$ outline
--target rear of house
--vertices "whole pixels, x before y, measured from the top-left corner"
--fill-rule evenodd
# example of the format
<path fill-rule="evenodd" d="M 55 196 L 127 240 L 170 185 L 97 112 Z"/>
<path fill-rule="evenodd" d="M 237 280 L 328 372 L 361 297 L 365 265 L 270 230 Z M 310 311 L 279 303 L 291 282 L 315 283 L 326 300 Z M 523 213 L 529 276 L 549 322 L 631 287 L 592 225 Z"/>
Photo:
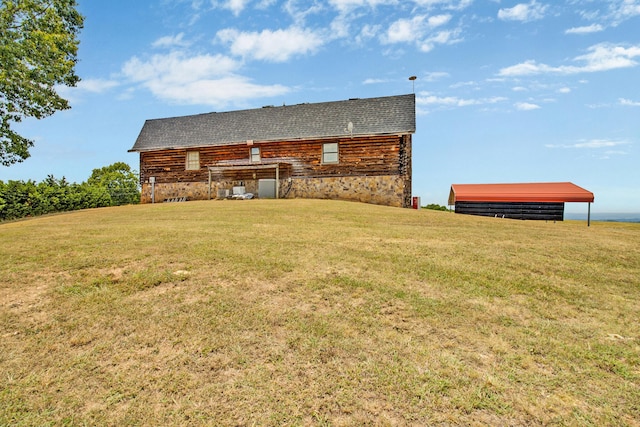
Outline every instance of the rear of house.
<path fill-rule="evenodd" d="M 320 198 L 351 200 L 400 207 L 409 207 L 411 202 L 411 149 L 412 135 L 415 131 L 415 95 L 405 95 L 276 107 L 270 106 L 257 109 L 150 120 L 146 121 L 131 151 L 140 153 L 140 173 L 143 203 L 168 199 L 210 199 L 240 192 L 252 193 L 259 197 Z"/>

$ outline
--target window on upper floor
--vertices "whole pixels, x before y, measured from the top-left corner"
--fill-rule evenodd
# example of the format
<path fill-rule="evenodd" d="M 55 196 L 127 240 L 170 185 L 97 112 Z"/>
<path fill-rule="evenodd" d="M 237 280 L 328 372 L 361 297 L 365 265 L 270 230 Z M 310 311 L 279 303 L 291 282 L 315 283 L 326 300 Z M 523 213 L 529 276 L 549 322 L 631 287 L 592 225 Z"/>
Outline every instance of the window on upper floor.
<path fill-rule="evenodd" d="M 251 147 L 250 150 L 250 161 L 253 162 L 259 162 L 261 161 L 261 157 L 260 148 L 258 147 Z"/>
<path fill-rule="evenodd" d="M 186 170 L 198 170 L 200 169 L 200 165 L 199 152 L 197 151 L 187 151 L 186 156 L 186 164 L 185 166 Z"/>
<path fill-rule="evenodd" d="M 324 143 L 322 150 L 322 163 L 325 164 L 338 163 L 339 161 L 338 143 Z"/>

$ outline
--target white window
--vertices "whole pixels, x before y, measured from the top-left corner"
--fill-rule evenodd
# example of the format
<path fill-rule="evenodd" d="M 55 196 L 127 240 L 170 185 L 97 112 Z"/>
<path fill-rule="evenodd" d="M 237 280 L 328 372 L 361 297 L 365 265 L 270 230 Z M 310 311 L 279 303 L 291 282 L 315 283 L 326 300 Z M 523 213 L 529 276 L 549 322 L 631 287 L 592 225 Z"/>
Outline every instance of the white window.
<path fill-rule="evenodd" d="M 338 155 L 338 143 L 323 143 L 322 160 L 322 164 L 333 163 L 338 163 L 339 158 Z"/>
<path fill-rule="evenodd" d="M 200 165 L 199 152 L 197 151 L 187 151 L 186 160 L 186 170 L 198 170 L 200 169 Z"/>
<path fill-rule="evenodd" d="M 251 162 L 259 162 L 261 161 L 261 157 L 260 148 L 258 147 L 251 147 L 250 150 L 250 158 Z"/>

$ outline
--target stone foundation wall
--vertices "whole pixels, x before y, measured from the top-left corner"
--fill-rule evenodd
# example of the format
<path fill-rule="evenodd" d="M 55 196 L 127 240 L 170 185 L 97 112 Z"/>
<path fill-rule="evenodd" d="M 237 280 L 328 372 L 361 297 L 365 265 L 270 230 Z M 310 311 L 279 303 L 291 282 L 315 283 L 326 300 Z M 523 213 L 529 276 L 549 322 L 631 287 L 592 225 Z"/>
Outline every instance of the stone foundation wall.
<path fill-rule="evenodd" d="M 166 199 L 185 197 L 189 200 L 204 200 L 208 199 L 208 182 L 183 182 L 179 183 L 155 183 L 155 203 L 162 203 Z M 141 191 L 141 203 L 152 203 L 151 192 L 151 184 L 147 183 L 143 183 Z"/>
<path fill-rule="evenodd" d="M 402 178 L 397 176 L 347 177 L 315 178 L 306 178 L 292 179 L 291 188 L 286 198 L 304 198 L 349 200 L 375 204 L 399 207 L 403 207 L 404 201 L 405 184 Z M 283 187 L 285 192 L 289 183 L 284 183 Z"/>
<path fill-rule="evenodd" d="M 178 183 L 155 183 L 155 202 L 160 203 L 168 199 L 185 197 L 189 200 L 205 200 L 209 199 L 209 191 L 208 182 L 182 182 Z M 240 182 L 234 181 L 216 182 L 212 182 L 211 187 L 211 199 L 217 199 L 219 189 L 228 189 L 230 193 L 232 189 L 235 186 L 244 185 L 246 193 L 253 193 L 257 198 L 258 188 L 258 182 L 253 180 Z M 141 191 L 141 203 L 151 203 L 151 184 L 143 183 Z"/>
<path fill-rule="evenodd" d="M 399 207 L 408 207 L 405 202 L 407 190 L 410 194 L 410 182 L 406 182 L 400 175 L 391 176 L 308 178 L 293 178 L 290 182 L 286 179 L 280 180 L 280 186 L 279 193 L 281 198 L 301 198 L 349 200 L 375 204 Z M 155 203 L 161 203 L 168 199 L 185 197 L 189 200 L 207 200 L 209 196 L 208 182 L 182 182 L 178 183 L 155 183 Z M 213 182 L 211 186 L 211 199 L 218 199 L 218 191 L 226 189 L 230 190 L 237 185 L 244 184 L 246 191 L 258 197 L 258 180 L 252 180 L 241 182 Z M 149 183 L 142 184 L 141 203 L 151 203 L 151 187 Z"/>

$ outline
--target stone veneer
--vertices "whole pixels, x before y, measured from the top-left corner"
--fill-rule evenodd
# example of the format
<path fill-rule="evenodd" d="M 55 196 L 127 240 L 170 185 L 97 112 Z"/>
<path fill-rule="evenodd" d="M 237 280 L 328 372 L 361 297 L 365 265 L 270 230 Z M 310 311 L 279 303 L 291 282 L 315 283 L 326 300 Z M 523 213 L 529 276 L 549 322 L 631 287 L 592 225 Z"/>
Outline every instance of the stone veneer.
<path fill-rule="evenodd" d="M 291 189 L 286 197 L 293 198 L 337 199 L 357 201 L 374 204 L 403 207 L 404 182 L 400 176 L 396 176 L 346 177 L 312 178 L 306 178 L 292 179 Z M 288 185 L 285 181 L 283 185 L 285 193 Z"/>
<path fill-rule="evenodd" d="M 303 178 L 293 178 L 290 182 L 286 179 L 280 180 L 280 198 L 304 198 L 349 200 L 375 204 L 399 207 L 403 207 L 406 183 L 401 176 L 394 175 L 392 176 Z M 208 182 L 182 182 L 178 183 L 155 183 L 155 202 L 160 203 L 167 199 L 186 197 L 189 200 L 207 200 L 209 196 Z M 213 182 L 211 186 L 211 198 L 215 199 L 218 195 L 218 189 L 227 189 L 231 192 L 232 186 L 242 184 L 238 182 Z M 141 203 L 151 203 L 151 186 L 148 182 L 142 185 Z M 243 182 L 246 192 L 253 193 L 257 198 L 258 192 L 258 181 L 253 180 Z"/>
<path fill-rule="evenodd" d="M 177 183 L 155 183 L 155 203 L 162 203 L 166 199 L 181 197 L 185 197 L 189 200 L 204 200 L 208 199 L 208 182 L 181 182 Z M 151 192 L 151 184 L 147 183 L 143 183 L 141 191 L 141 203 L 152 203 Z"/>

